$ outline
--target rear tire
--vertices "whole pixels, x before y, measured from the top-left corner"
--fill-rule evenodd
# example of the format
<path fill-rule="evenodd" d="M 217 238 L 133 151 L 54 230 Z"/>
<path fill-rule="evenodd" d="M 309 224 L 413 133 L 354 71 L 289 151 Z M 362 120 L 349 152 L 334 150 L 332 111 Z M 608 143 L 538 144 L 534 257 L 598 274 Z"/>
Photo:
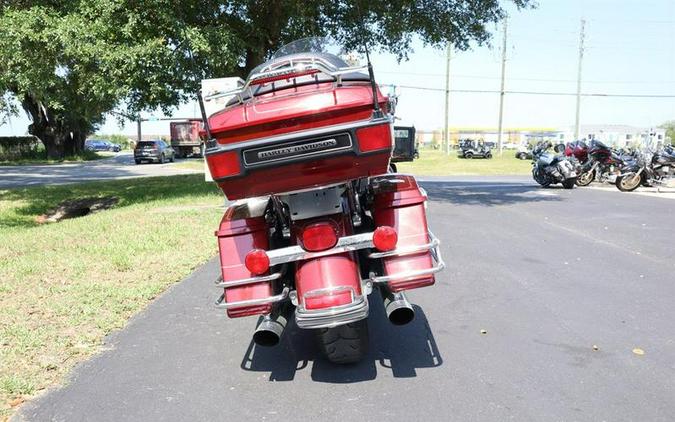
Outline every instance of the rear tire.
<path fill-rule="evenodd" d="M 629 174 L 625 176 L 618 176 L 616 179 L 615 184 L 618 189 L 623 192 L 629 192 L 633 191 L 639 187 L 643 179 L 638 175 L 633 173 L 634 174 Z"/>
<path fill-rule="evenodd" d="M 165 161 L 165 157 L 163 153 L 160 157 L 159 162 L 160 164 L 164 164 L 166 160 Z"/>
<path fill-rule="evenodd" d="M 487 153 L 485 157 L 486 159 L 490 159 L 492 158 L 492 154 L 491 153 Z"/>
<path fill-rule="evenodd" d="M 135 160 L 135 164 L 139 165 L 143 162 L 141 160 Z"/>
<path fill-rule="evenodd" d="M 464 153 L 464 158 L 468 159 L 472 159 L 473 157 L 473 153 L 469 152 L 465 152 L 467 153 Z"/>
<path fill-rule="evenodd" d="M 341 364 L 346 364 L 358 362 L 366 356 L 368 349 L 369 338 L 368 331 L 367 318 L 356 322 L 331 328 L 317 329 L 315 332 L 319 348 L 330 363 Z"/>

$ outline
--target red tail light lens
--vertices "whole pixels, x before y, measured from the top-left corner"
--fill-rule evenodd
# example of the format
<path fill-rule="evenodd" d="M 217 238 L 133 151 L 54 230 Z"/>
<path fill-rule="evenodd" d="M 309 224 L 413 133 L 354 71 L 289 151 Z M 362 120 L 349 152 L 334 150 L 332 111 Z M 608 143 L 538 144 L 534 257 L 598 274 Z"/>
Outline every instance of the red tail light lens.
<path fill-rule="evenodd" d="M 252 274 L 257 275 L 261 275 L 265 273 L 269 270 L 270 262 L 269 258 L 265 251 L 260 249 L 255 249 L 246 254 L 245 260 L 245 266 Z"/>
<path fill-rule="evenodd" d="M 223 178 L 239 175 L 241 172 L 239 158 L 237 152 L 232 151 L 210 155 L 207 157 L 207 161 L 209 169 L 213 178 L 217 180 Z"/>
<path fill-rule="evenodd" d="M 374 231 L 373 238 L 373 243 L 376 249 L 383 252 L 388 251 L 395 249 L 398 239 L 397 233 L 394 228 L 387 226 L 380 226 Z"/>
<path fill-rule="evenodd" d="M 305 250 L 310 251 L 321 251 L 329 249 L 336 245 L 338 238 L 335 228 L 332 223 L 325 222 L 310 225 L 305 228 L 302 233 L 302 245 Z"/>
<path fill-rule="evenodd" d="M 381 124 L 383 125 L 372 126 L 359 129 L 355 132 L 358 140 L 359 148 L 361 152 L 367 152 L 387 149 L 391 150 L 392 146 L 392 139 L 391 126 L 388 124 Z"/>

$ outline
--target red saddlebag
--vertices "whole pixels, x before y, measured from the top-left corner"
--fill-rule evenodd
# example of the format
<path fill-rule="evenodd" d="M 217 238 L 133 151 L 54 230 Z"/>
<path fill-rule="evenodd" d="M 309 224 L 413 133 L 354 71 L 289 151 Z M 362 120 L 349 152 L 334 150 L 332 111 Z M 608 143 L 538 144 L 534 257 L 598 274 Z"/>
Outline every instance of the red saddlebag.
<path fill-rule="evenodd" d="M 248 252 L 254 249 L 268 250 L 267 226 L 264 217 L 256 217 L 235 219 L 234 214 L 229 208 L 221 220 L 219 231 L 215 232 L 218 239 L 222 276 L 224 282 L 229 282 L 256 277 L 245 267 L 245 257 Z M 270 282 L 259 282 L 252 284 L 225 288 L 225 295 L 224 302 L 229 303 L 266 298 L 273 295 L 273 290 Z M 238 307 L 226 310 L 230 318 L 270 313 L 272 307 L 271 303 L 262 305 Z"/>
<path fill-rule="evenodd" d="M 374 179 L 375 191 L 373 214 L 376 226 L 389 226 L 395 228 L 398 235 L 397 251 L 403 251 L 430 244 L 431 240 L 429 236 L 425 208 L 426 196 L 412 176 L 394 174 Z M 404 275 L 412 271 L 427 270 L 433 267 L 431 252 L 427 248 L 420 252 L 387 257 L 383 258 L 385 276 L 394 277 L 388 283 L 389 288 L 394 292 L 428 286 L 435 283 L 434 274 L 410 277 Z"/>

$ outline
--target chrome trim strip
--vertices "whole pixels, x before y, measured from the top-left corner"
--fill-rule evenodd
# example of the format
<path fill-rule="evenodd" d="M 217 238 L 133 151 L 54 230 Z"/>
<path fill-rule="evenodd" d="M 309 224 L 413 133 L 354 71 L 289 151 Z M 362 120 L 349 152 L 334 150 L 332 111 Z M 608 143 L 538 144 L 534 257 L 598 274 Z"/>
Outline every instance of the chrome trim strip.
<path fill-rule="evenodd" d="M 284 248 L 269 250 L 267 254 L 270 260 L 270 266 L 302 260 L 310 259 L 352 251 L 369 248 L 373 247 L 372 239 L 373 233 L 369 232 L 350 236 L 346 236 L 339 238 L 336 246 L 331 249 L 323 251 L 313 252 L 306 251 L 299 246 L 292 246 Z"/>
<path fill-rule="evenodd" d="M 219 288 L 227 288 L 257 283 L 262 282 L 267 282 L 275 280 L 280 278 L 282 274 L 280 272 L 264 276 L 253 277 L 249 278 L 230 281 L 223 281 L 220 279 L 216 281 L 215 286 Z"/>
<path fill-rule="evenodd" d="M 288 140 L 297 140 L 298 137 L 313 137 L 340 131 L 370 126 L 374 126 L 387 123 L 392 124 L 391 118 L 385 117 L 380 119 L 366 120 L 322 127 L 314 129 L 308 130 L 291 132 L 281 135 L 264 138 L 260 138 L 248 141 L 223 145 L 219 144 L 211 148 L 207 148 L 205 154 L 208 155 L 236 150 L 240 150 L 264 146 Z"/>
<path fill-rule="evenodd" d="M 233 302 L 228 303 L 224 301 L 224 294 L 216 301 L 215 306 L 219 308 L 225 309 L 229 309 L 243 307 L 263 305 L 279 302 L 287 299 L 289 292 L 289 288 L 285 286 L 280 294 L 266 298 L 248 300 Z"/>
<path fill-rule="evenodd" d="M 329 328 L 358 321 L 367 318 L 369 313 L 369 307 L 366 295 L 356 296 L 354 302 L 346 305 L 342 305 L 325 309 L 309 310 L 304 309 L 301 305 L 296 308 L 295 316 L 297 327 L 304 329 Z"/>

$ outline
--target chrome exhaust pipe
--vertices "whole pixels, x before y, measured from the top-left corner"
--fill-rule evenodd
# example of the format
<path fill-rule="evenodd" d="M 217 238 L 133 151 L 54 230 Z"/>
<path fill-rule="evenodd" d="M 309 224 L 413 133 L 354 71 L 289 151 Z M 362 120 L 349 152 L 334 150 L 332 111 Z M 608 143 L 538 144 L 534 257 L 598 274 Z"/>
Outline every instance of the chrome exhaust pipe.
<path fill-rule="evenodd" d="M 387 316 L 390 322 L 395 325 L 403 325 L 407 324 L 413 320 L 415 315 L 414 309 L 403 292 L 394 293 L 381 289 L 383 297 L 384 305 Z"/>
<path fill-rule="evenodd" d="M 253 336 L 253 340 L 258 346 L 270 347 L 278 344 L 288 322 L 288 311 L 284 309 L 275 309 L 272 313 L 265 315 L 260 319 Z"/>

